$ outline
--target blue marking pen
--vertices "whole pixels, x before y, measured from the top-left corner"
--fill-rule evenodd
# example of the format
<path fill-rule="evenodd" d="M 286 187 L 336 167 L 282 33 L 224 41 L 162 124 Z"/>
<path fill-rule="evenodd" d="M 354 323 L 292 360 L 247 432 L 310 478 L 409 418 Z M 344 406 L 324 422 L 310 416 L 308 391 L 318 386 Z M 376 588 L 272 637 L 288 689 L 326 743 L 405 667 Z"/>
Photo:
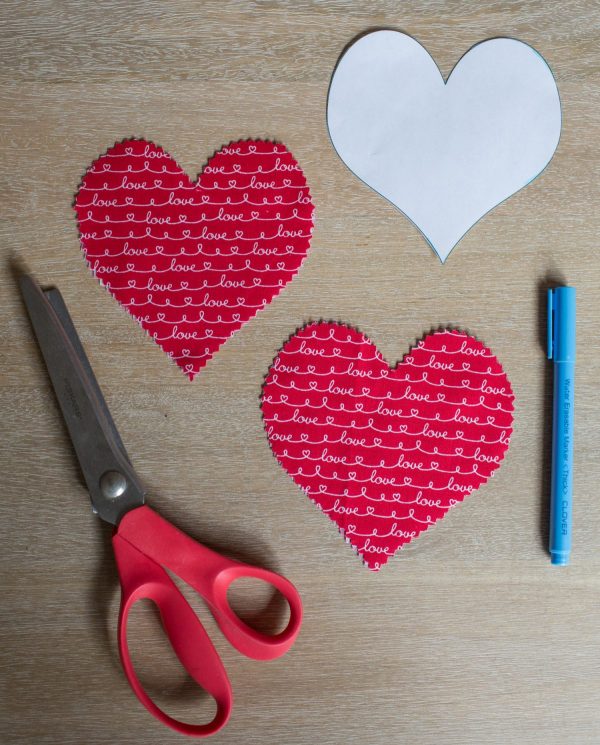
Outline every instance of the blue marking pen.
<path fill-rule="evenodd" d="M 559 287 L 548 291 L 547 299 L 548 305 L 548 358 L 554 361 L 553 407 L 552 460 L 549 547 L 552 565 L 568 566 L 571 549 L 572 517 L 573 430 L 574 416 L 574 381 L 576 346 L 576 289 L 571 287 Z"/>

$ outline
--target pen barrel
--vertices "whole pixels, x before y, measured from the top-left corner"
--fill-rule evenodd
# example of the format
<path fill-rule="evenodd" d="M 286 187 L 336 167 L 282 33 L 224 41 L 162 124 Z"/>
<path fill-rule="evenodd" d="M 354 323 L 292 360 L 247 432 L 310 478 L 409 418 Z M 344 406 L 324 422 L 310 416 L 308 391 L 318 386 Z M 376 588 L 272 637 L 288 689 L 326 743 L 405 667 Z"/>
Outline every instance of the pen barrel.
<path fill-rule="evenodd" d="M 550 533 L 549 547 L 552 565 L 568 565 L 571 548 L 572 518 L 572 479 L 574 404 L 574 376 L 575 368 L 574 361 L 555 362 L 554 367 L 553 428 L 551 488 Z"/>

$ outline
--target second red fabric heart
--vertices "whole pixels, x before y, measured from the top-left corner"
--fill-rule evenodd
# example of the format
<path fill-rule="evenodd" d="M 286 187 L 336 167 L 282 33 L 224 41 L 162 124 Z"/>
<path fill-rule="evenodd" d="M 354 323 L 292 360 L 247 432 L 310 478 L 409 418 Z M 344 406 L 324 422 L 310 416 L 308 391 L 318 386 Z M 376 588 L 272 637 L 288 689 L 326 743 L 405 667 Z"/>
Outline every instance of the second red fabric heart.
<path fill-rule="evenodd" d="M 75 207 L 79 222 L 82 249 L 95 276 L 192 380 L 217 350 L 240 327 L 276 296 L 297 272 L 308 251 L 313 227 L 313 205 L 303 172 L 285 145 L 262 141 L 241 141 L 228 145 L 213 156 L 195 183 L 163 149 L 146 140 L 128 140 L 117 144 L 89 167 L 76 196 Z"/>
<path fill-rule="evenodd" d="M 281 351 L 267 375 L 261 406 L 271 447 L 281 465 L 322 511 L 334 521 L 371 570 L 378 570 L 399 549 L 441 518 L 492 475 L 505 455 L 512 430 L 514 396 L 508 379 L 495 355 L 472 336 L 453 330 L 440 331 L 423 338 L 396 368 L 390 368 L 374 345 L 362 334 L 338 323 L 310 324 L 291 338 Z"/>

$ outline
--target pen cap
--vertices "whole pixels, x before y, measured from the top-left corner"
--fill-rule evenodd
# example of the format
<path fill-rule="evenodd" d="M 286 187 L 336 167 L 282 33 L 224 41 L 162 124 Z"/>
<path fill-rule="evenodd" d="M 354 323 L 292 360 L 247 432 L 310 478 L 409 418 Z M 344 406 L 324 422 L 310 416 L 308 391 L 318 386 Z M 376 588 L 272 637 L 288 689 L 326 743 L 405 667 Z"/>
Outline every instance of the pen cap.
<path fill-rule="evenodd" d="M 571 287 L 559 287 L 548 291 L 548 357 L 557 362 L 574 362 L 576 354 L 576 289 Z"/>

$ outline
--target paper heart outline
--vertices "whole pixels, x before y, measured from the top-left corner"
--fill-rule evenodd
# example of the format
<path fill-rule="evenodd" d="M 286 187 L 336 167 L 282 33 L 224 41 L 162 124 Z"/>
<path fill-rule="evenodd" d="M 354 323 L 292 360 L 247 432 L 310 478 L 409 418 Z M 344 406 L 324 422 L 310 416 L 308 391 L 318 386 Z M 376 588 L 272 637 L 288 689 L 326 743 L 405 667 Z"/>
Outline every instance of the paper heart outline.
<path fill-rule="evenodd" d="M 334 67 L 328 88 L 326 110 L 327 129 L 331 144 L 339 158 L 351 174 L 379 196 L 389 203 L 408 220 L 423 237 L 443 265 L 454 250 L 467 234 L 482 220 L 490 213 L 528 186 L 542 175 L 551 163 L 558 148 L 562 134 L 562 103 L 560 99 L 560 92 L 552 69 L 545 57 L 532 46 L 514 37 L 502 36 L 496 36 L 483 39 L 475 43 L 461 55 L 445 79 L 440 67 L 428 49 L 415 38 L 396 28 L 390 27 L 381 27 L 358 34 L 345 46 Z M 483 212 L 455 241 L 451 248 L 445 253 L 441 254 L 423 228 L 417 224 L 407 212 L 392 199 L 381 192 L 350 167 L 336 145 L 331 131 L 329 106 L 330 96 L 337 71 L 346 56 L 356 44 L 368 37 L 383 32 L 388 32 L 401 35 L 415 42 L 425 53 L 438 72 L 445 89 L 454 74 L 459 69 L 461 64 L 473 50 L 488 43 L 505 40 L 518 43 L 534 53 L 545 65 L 554 82 L 558 101 L 559 127 L 558 136 L 553 149 L 544 165 L 524 183 Z"/>

